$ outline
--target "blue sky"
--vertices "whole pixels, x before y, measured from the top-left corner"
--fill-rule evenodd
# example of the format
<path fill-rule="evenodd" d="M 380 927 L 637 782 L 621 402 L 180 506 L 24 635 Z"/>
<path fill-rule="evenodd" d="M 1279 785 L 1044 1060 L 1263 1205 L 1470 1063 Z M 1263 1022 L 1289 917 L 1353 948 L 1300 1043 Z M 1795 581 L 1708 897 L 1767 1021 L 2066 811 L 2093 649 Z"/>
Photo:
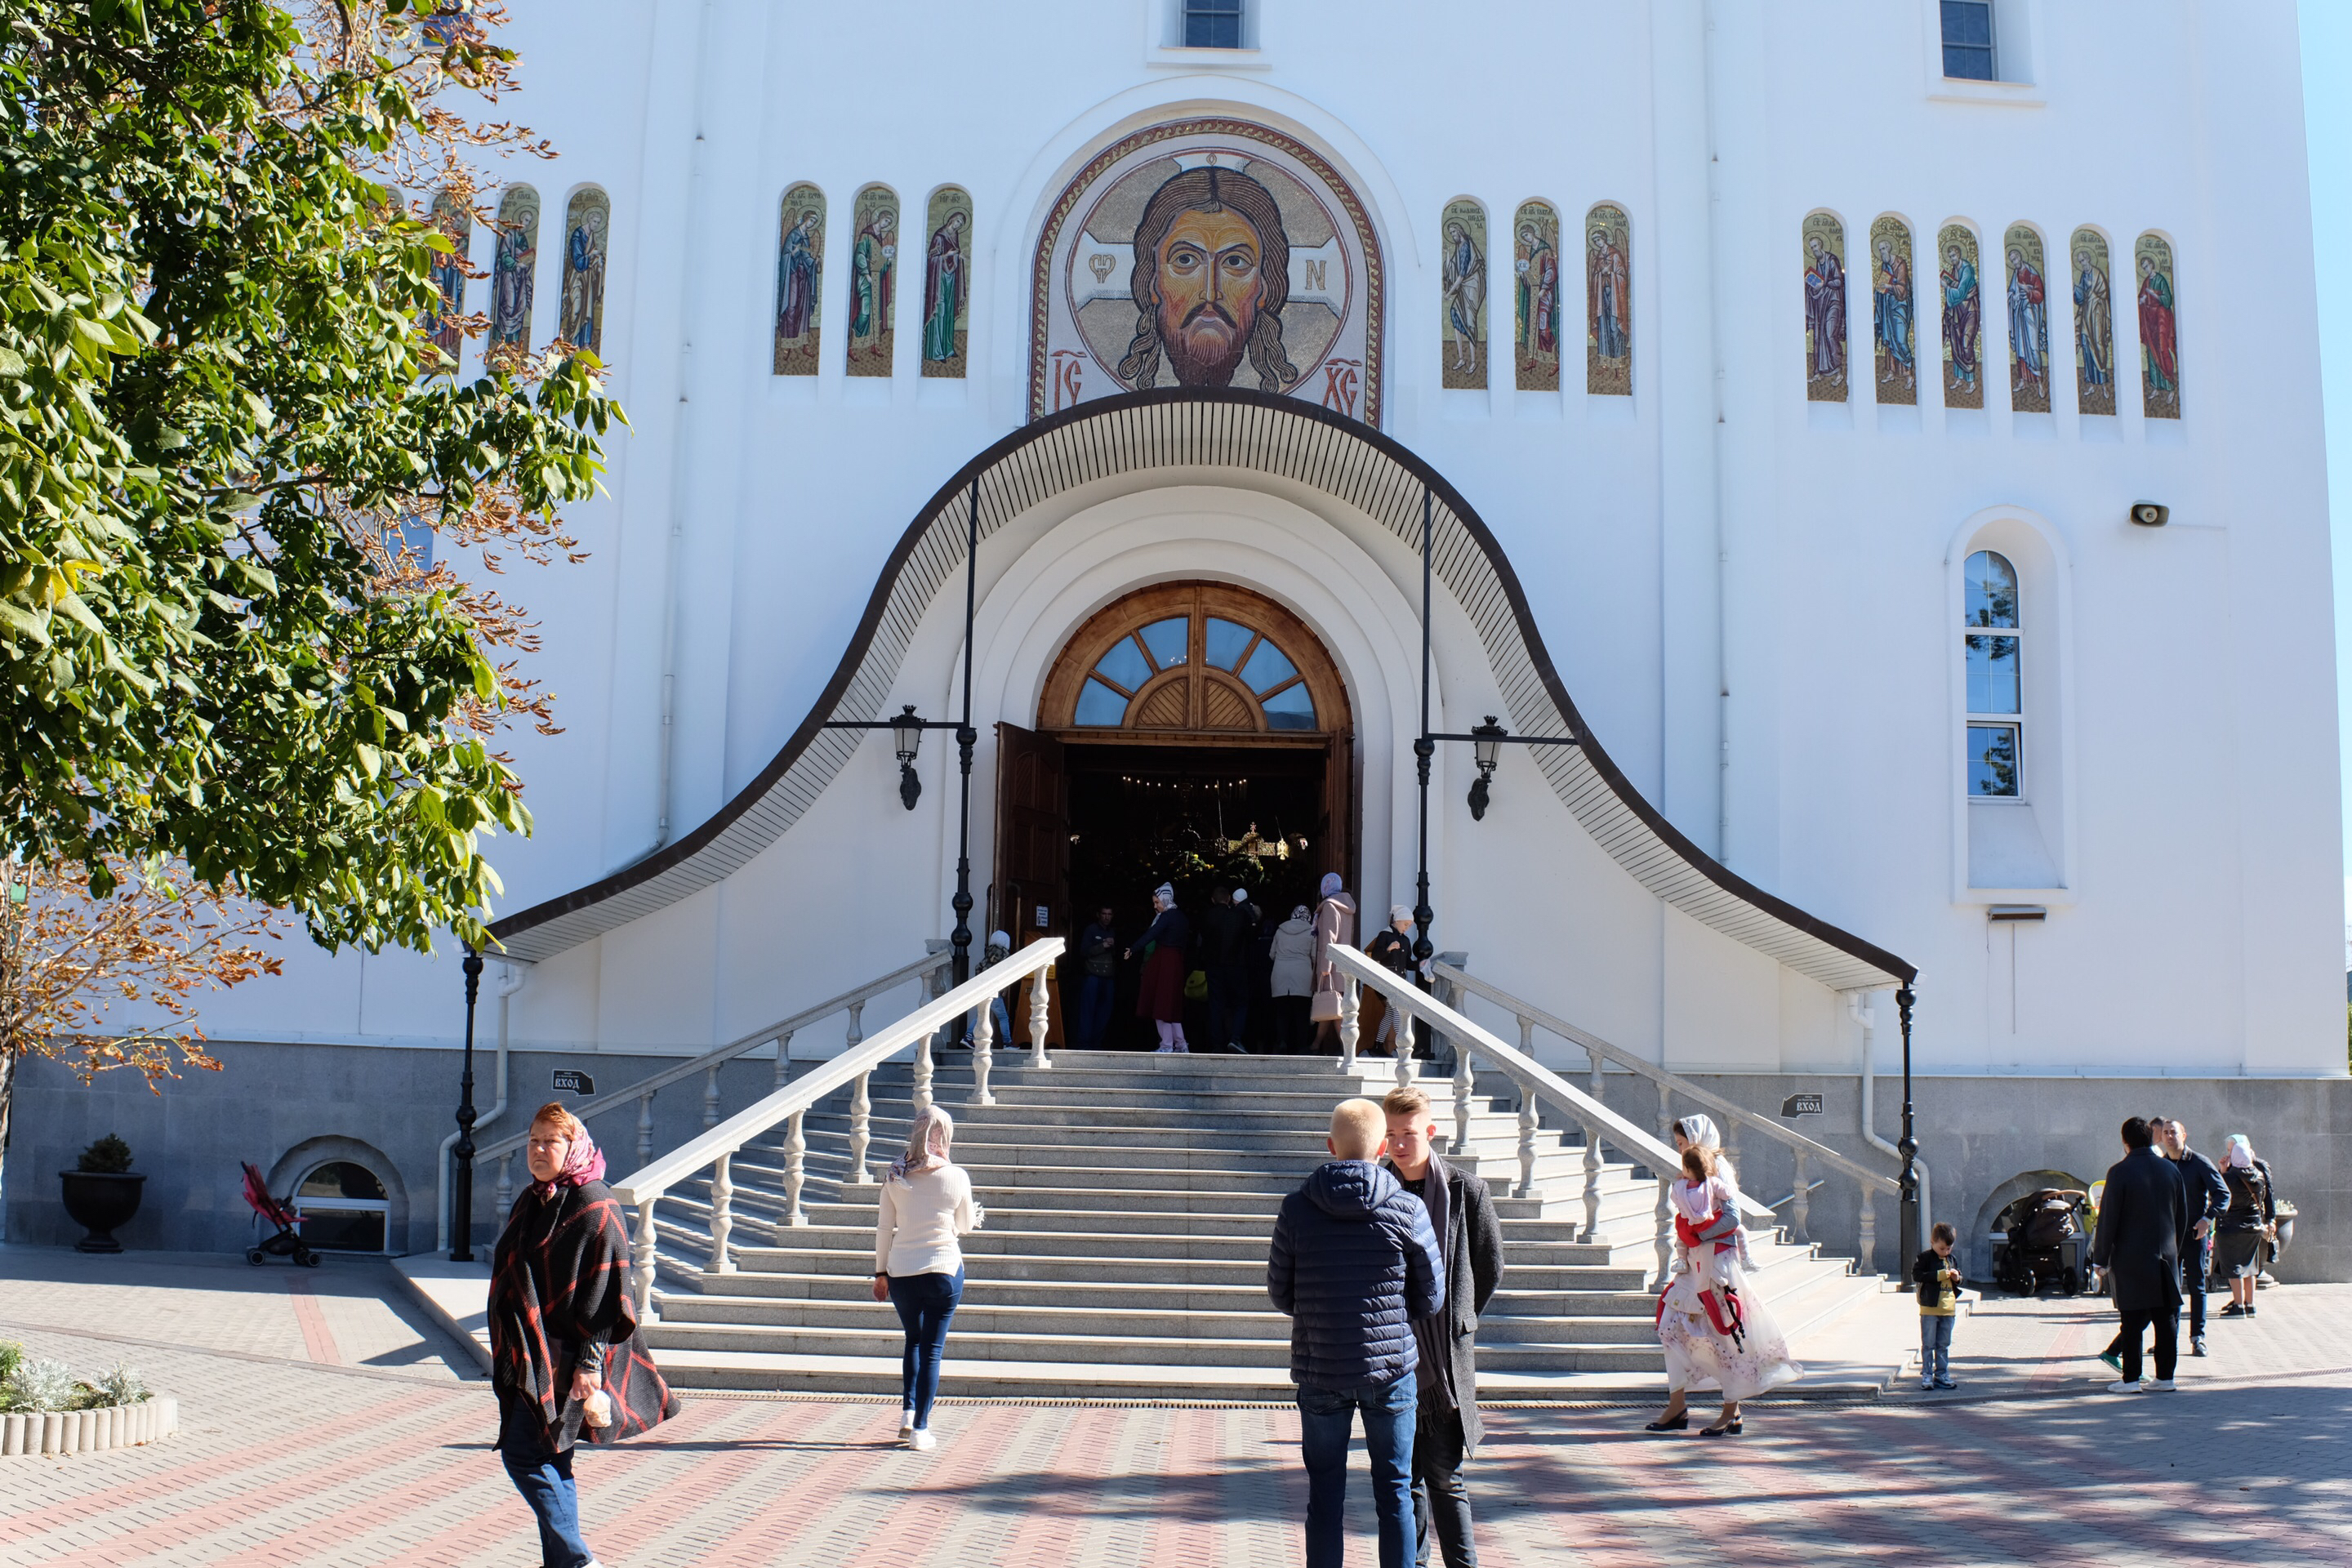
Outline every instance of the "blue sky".
<path fill-rule="evenodd" d="M 2344 777 L 2347 965 L 2352 968 L 2352 301 L 2346 297 L 2352 289 L 2352 100 L 2346 84 L 2352 81 L 2352 5 L 2343 0 L 2300 0 L 2310 176 L 2312 183 L 2333 549 L 2340 745 Z"/>

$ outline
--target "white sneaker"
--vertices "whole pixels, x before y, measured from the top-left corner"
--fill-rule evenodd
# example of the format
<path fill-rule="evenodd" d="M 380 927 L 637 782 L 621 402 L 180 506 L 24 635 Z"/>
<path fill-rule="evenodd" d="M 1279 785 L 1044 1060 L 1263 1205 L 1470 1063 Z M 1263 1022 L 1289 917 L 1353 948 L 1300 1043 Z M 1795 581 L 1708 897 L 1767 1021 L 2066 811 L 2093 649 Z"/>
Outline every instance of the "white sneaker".
<path fill-rule="evenodd" d="M 2105 1385 L 2105 1391 L 2114 1394 L 2136 1394 L 2143 1391 L 2147 1385 L 2143 1383 L 2118 1381 Z"/>
<path fill-rule="evenodd" d="M 1919 1386 L 1922 1391 L 1932 1391 L 1934 1384 L 1932 1378 L 1924 1376 L 1919 1380 Z"/>
<path fill-rule="evenodd" d="M 2157 1392 L 2177 1392 L 2177 1383 L 2172 1379 L 2158 1378 L 2152 1381 L 2147 1386 Z"/>
<path fill-rule="evenodd" d="M 917 1429 L 912 1431 L 908 1441 L 908 1446 L 911 1450 L 919 1452 L 929 1452 L 935 1448 L 936 1441 L 932 1434 L 927 1429 Z"/>
<path fill-rule="evenodd" d="M 902 1411 L 901 1425 L 898 1434 L 898 1440 L 903 1444 L 909 1440 L 916 1430 L 914 1421 L 913 1413 L 909 1411 Z"/>

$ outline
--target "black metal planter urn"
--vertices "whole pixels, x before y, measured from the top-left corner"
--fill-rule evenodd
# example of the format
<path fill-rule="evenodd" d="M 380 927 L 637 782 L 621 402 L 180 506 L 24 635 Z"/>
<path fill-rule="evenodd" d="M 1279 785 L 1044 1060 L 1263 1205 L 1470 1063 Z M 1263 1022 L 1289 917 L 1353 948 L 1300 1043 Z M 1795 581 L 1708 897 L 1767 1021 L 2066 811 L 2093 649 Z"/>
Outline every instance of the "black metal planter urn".
<path fill-rule="evenodd" d="M 110 1232 L 130 1221 L 139 1210 L 145 1174 L 141 1173 L 110 1173 L 73 1170 L 62 1172 L 64 1206 L 70 1217 L 89 1233 L 75 1244 L 76 1250 L 88 1253 L 120 1253 L 125 1249 Z"/>

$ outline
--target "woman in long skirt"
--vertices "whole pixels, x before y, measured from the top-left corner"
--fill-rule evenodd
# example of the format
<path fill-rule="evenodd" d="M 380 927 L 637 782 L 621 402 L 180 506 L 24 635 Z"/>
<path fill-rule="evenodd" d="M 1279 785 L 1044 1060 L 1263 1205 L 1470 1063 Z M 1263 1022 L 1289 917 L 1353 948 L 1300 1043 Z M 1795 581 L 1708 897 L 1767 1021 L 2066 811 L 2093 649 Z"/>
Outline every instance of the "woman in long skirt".
<path fill-rule="evenodd" d="M 531 1121 L 525 1157 L 533 1181 L 516 1201 L 494 1256 L 487 1314 L 501 1429 L 496 1446 L 512 1482 L 537 1517 L 544 1568 L 593 1568 L 595 1559 L 582 1539 L 572 1460 L 576 1443 L 605 1444 L 649 1429 L 678 1409 L 639 1334 L 627 1283 L 628 1238 L 618 1202 L 603 1180 L 606 1164 L 583 1125 L 561 1102 L 549 1102 Z"/>
<path fill-rule="evenodd" d="M 1746 1289 L 1735 1189 L 1713 1173 L 1714 1159 L 1702 1145 L 1694 1144 L 1683 1152 L 1683 1176 L 1669 1188 L 1676 1231 L 1675 1271 L 1660 1298 L 1656 1328 L 1665 1357 L 1670 1393 L 1667 1410 L 1647 1429 L 1663 1432 L 1687 1428 L 1686 1392 L 1710 1380 L 1721 1390 L 1721 1416 L 1702 1433 L 1709 1436 L 1740 1436 L 1744 1430 L 1741 1402 L 1802 1375 L 1780 1327 L 1759 1298 Z"/>
<path fill-rule="evenodd" d="M 1186 953 L 1192 943 L 1188 921 L 1177 907 L 1172 885 L 1163 884 L 1154 891 L 1155 919 L 1126 955 L 1131 958 L 1139 951 L 1145 954 L 1137 1003 L 1137 1016 L 1152 1020 L 1160 1038 L 1158 1053 L 1190 1053 L 1183 1031 L 1184 986 L 1187 977 Z"/>
<path fill-rule="evenodd" d="M 979 1227 L 985 1217 L 974 1198 L 969 1174 L 950 1161 L 953 1123 L 946 1111 L 934 1104 L 917 1115 L 905 1152 L 889 1167 L 879 1194 L 874 1298 L 895 1305 L 904 1331 L 900 1441 L 908 1448 L 926 1452 L 936 1446 L 928 1424 L 940 1382 L 945 1339 L 965 1283 L 963 1258 L 957 1238 Z"/>

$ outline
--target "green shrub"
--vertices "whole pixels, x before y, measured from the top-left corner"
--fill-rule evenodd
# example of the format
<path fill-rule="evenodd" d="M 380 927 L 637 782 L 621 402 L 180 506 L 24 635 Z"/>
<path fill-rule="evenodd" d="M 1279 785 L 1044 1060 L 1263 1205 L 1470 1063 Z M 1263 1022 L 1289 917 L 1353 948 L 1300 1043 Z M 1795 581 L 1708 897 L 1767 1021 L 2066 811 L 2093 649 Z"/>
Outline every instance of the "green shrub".
<path fill-rule="evenodd" d="M 74 1407 L 80 1385 L 66 1363 L 43 1357 L 25 1358 L 0 1384 L 0 1410 L 37 1413 L 64 1411 Z"/>
<path fill-rule="evenodd" d="M 94 1385 L 100 1397 L 99 1404 L 102 1405 L 133 1405 L 147 1400 L 151 1394 L 139 1371 L 119 1363 Z"/>
<path fill-rule="evenodd" d="M 90 1144 L 79 1156 L 78 1168 L 80 1172 L 97 1173 L 123 1173 L 129 1171 L 132 1163 L 131 1150 L 119 1136 L 110 1133 Z"/>
<path fill-rule="evenodd" d="M 0 1384 L 4 1384 L 13 1376 L 24 1359 L 24 1351 L 21 1344 L 14 1342 L 0 1342 Z"/>

